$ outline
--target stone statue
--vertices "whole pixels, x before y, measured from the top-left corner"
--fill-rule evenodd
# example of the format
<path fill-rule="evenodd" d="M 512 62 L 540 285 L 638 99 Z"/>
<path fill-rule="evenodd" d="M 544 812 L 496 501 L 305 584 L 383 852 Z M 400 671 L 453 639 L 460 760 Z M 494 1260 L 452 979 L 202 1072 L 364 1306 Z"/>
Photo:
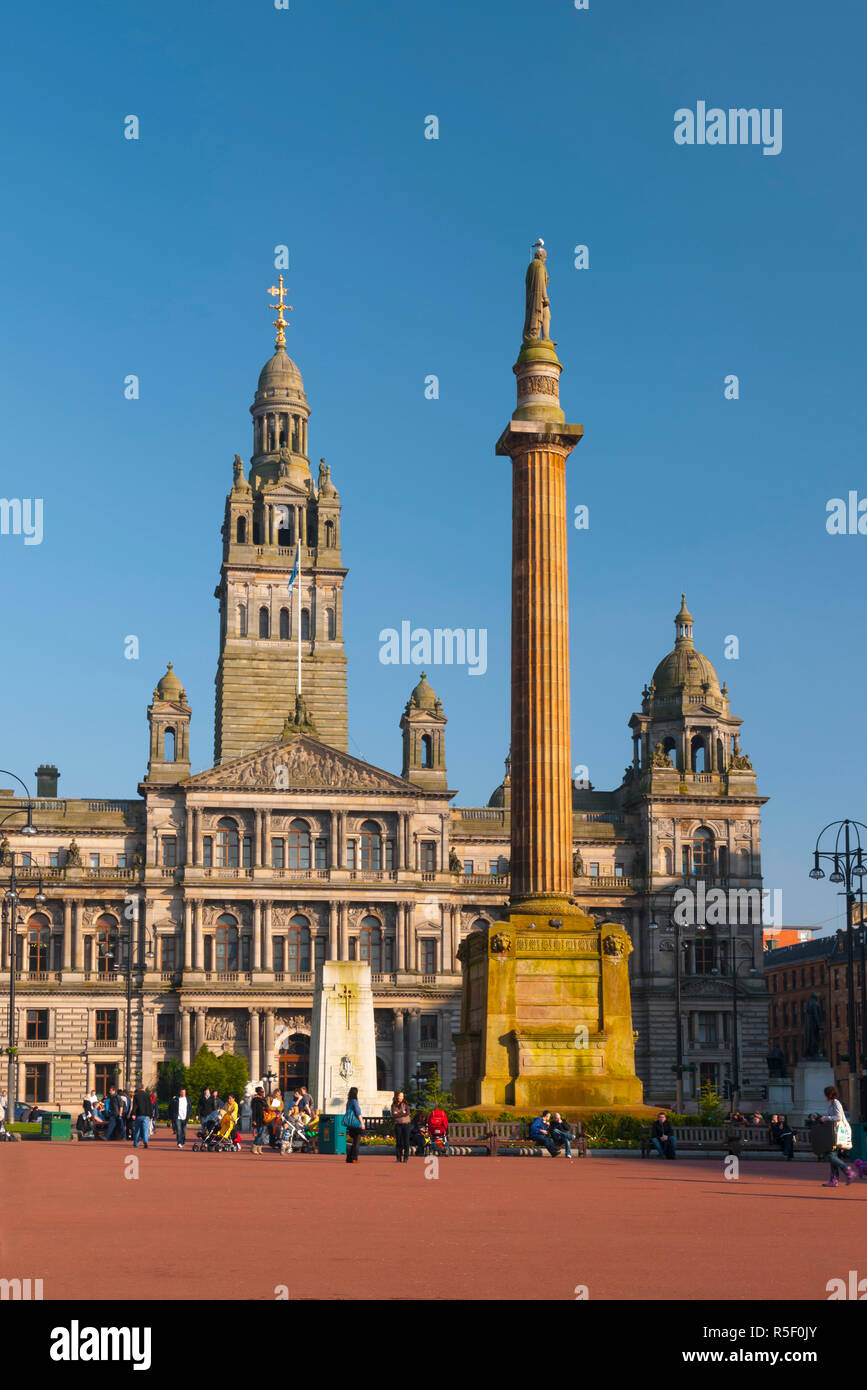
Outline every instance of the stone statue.
<path fill-rule="evenodd" d="M 294 734 L 304 733 L 318 738 L 316 727 L 304 698 L 301 694 L 296 694 L 294 717 L 287 715 L 282 732 L 281 737 L 286 738 Z"/>
<path fill-rule="evenodd" d="M 577 849 L 573 854 L 573 876 L 578 877 L 584 875 L 584 865 L 582 855 Z"/>
<path fill-rule="evenodd" d="M 767 1056 L 768 1073 L 770 1078 L 782 1079 L 786 1077 L 786 1059 L 785 1055 L 781 1050 L 778 1044 L 775 1044 Z"/>
<path fill-rule="evenodd" d="M 738 738 L 735 737 L 730 764 L 730 770 L 753 770 L 753 766 L 751 760 L 742 750 Z"/>
<path fill-rule="evenodd" d="M 453 873 L 461 873 L 462 869 L 462 865 L 456 851 L 452 846 L 449 853 L 449 870 Z"/>
<path fill-rule="evenodd" d="M 824 1028 L 824 1015 L 821 1001 L 817 993 L 813 992 L 806 1006 L 805 1015 L 804 1042 L 804 1056 L 809 1059 L 823 1056 L 822 1048 Z"/>
<path fill-rule="evenodd" d="M 11 852 L 8 839 L 4 834 L 2 841 L 0 841 L 0 865 L 5 867 L 11 865 Z"/>
<path fill-rule="evenodd" d="M 550 341 L 550 303 L 547 292 L 549 280 L 546 264 L 547 255 L 541 238 L 534 246 L 534 257 L 527 269 L 525 281 L 526 291 L 526 306 L 523 339 L 525 346 L 540 341 Z"/>
<path fill-rule="evenodd" d="M 74 835 L 67 849 L 65 862 L 67 867 L 81 867 L 81 855 L 80 850 Z"/>
<path fill-rule="evenodd" d="M 236 483 L 241 479 L 243 472 L 243 462 L 237 452 L 234 457 L 233 466 L 233 474 L 234 482 Z"/>
<path fill-rule="evenodd" d="M 292 461 L 292 454 L 290 449 L 284 444 L 279 451 L 279 476 L 282 478 L 288 477 L 289 467 Z"/>
<path fill-rule="evenodd" d="M 665 751 L 661 742 L 656 744 L 651 757 L 651 767 L 658 768 L 667 768 L 672 769 L 674 765 L 669 753 Z"/>

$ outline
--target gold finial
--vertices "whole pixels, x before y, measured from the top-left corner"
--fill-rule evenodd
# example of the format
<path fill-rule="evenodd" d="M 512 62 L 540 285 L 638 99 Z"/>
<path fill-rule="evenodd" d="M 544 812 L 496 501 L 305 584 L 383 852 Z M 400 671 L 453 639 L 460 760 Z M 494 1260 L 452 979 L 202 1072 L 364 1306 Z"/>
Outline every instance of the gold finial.
<path fill-rule="evenodd" d="M 278 318 L 274 321 L 274 325 L 277 329 L 275 348 L 285 348 L 285 327 L 288 326 L 284 317 L 284 307 L 292 312 L 293 306 L 284 304 L 284 298 L 288 293 L 288 289 L 284 287 L 282 273 L 278 278 L 279 282 L 278 286 L 271 286 L 268 291 L 269 294 L 278 298 L 278 304 L 270 304 L 269 309 L 278 309 Z"/>

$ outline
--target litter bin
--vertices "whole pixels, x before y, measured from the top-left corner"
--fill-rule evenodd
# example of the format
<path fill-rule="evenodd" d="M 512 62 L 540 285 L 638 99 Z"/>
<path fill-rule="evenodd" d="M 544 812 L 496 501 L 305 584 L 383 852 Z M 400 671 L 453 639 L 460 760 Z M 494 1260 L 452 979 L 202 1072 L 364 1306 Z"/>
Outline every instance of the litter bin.
<path fill-rule="evenodd" d="M 853 1143 L 852 1157 L 867 1161 L 867 1122 L 861 1122 L 851 1124 Z"/>
<path fill-rule="evenodd" d="M 319 1116 L 318 1135 L 318 1153 L 322 1153 L 346 1155 L 346 1131 L 344 1114 L 323 1114 Z"/>
<path fill-rule="evenodd" d="M 41 1138 L 53 1141 L 69 1141 L 71 1137 L 71 1115 L 67 1112 L 56 1112 L 49 1114 L 43 1114 L 42 1119 Z"/>

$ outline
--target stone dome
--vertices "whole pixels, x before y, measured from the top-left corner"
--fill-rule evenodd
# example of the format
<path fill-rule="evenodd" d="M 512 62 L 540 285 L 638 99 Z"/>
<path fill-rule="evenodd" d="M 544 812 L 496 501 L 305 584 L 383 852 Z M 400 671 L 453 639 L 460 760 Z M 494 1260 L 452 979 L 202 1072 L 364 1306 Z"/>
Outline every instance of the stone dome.
<path fill-rule="evenodd" d="M 681 609 L 674 619 L 676 628 L 676 640 L 674 649 L 657 665 L 652 678 L 652 690 L 657 699 L 676 694 L 683 688 L 686 694 L 703 694 L 706 686 L 710 695 L 721 699 L 720 683 L 717 673 L 709 659 L 695 649 L 692 636 L 693 619 L 686 606 L 685 595 L 682 595 Z"/>
<path fill-rule="evenodd" d="M 419 682 L 412 692 L 409 703 L 412 707 L 424 710 L 435 711 L 438 701 L 435 693 L 428 683 L 426 677 L 426 673 L 423 671 Z"/>
<path fill-rule="evenodd" d="M 278 389 L 294 394 L 303 394 L 303 382 L 299 368 L 287 354 L 283 348 L 279 348 L 263 367 L 258 380 L 257 393 Z"/>
<path fill-rule="evenodd" d="M 159 682 L 154 693 L 154 698 L 165 701 L 183 701 L 185 697 L 185 692 L 181 683 L 174 672 L 172 663 L 170 660 L 166 673 Z"/>

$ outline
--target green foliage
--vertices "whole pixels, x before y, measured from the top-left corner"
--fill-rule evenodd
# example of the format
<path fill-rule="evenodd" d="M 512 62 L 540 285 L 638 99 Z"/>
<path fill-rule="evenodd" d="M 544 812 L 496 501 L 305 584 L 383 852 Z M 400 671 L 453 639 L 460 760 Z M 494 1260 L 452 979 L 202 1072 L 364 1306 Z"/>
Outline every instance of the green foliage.
<path fill-rule="evenodd" d="M 721 1096 L 715 1090 L 710 1082 L 706 1081 L 702 1086 L 699 1093 L 699 1122 L 703 1124 L 714 1125 L 722 1123 L 726 1117 L 727 1109 Z"/>
<path fill-rule="evenodd" d="M 194 1109 L 205 1086 L 216 1087 L 224 1100 L 230 1092 L 240 1104 L 249 1075 L 247 1059 L 227 1052 L 217 1057 L 204 1046 L 199 1051 L 190 1066 L 185 1069 L 185 1082 L 191 1103 Z"/>
<path fill-rule="evenodd" d="M 599 1111 L 587 1116 L 583 1122 L 589 1145 L 595 1146 L 638 1146 L 641 1127 L 646 1122 L 637 1117 L 604 1111 Z"/>
<path fill-rule="evenodd" d="M 412 1081 L 403 1088 L 412 1109 L 422 1109 L 429 1112 L 435 1108 L 442 1108 L 451 1120 L 457 1117 L 456 1103 L 453 1094 L 442 1087 L 439 1076 L 438 1069 L 435 1065 L 430 1073 L 426 1076 L 419 1087 Z"/>
<path fill-rule="evenodd" d="M 161 1108 L 176 1094 L 181 1085 L 187 1084 L 186 1077 L 186 1069 L 179 1059 L 173 1058 L 159 1063 L 156 1089 L 157 1099 L 161 1104 Z"/>

